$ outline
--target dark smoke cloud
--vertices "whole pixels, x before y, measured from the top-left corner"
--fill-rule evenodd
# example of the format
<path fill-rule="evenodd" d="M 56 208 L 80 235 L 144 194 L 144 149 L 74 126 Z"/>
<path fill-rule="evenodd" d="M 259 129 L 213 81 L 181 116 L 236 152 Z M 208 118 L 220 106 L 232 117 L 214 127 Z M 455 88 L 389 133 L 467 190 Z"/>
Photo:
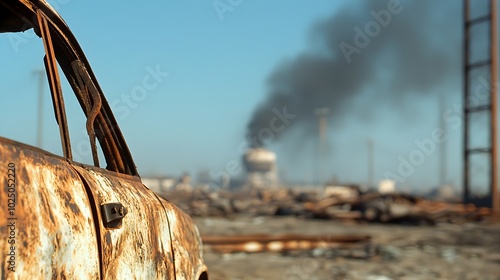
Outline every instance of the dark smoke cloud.
<path fill-rule="evenodd" d="M 329 117 L 335 124 L 339 124 L 348 117 L 366 110 L 377 110 L 373 100 L 395 104 L 403 98 L 431 93 L 435 87 L 450 79 L 452 70 L 459 67 L 461 59 L 461 45 L 456 35 L 461 29 L 461 1 L 450 0 L 446 1 L 424 0 L 414 1 L 380 0 L 346 1 L 346 6 L 330 17 L 314 25 L 311 31 L 311 47 L 298 56 L 279 65 L 267 80 L 269 90 L 267 98 L 254 112 L 248 125 L 247 137 L 259 139 L 259 132 L 269 128 L 270 120 L 275 116 L 273 109 L 281 110 L 286 106 L 288 112 L 297 116 L 287 127 L 284 133 L 274 133 L 274 140 L 281 137 L 292 127 L 299 127 L 307 131 L 317 127 L 315 109 L 325 107 L 330 109 Z M 343 42 L 355 47 L 355 27 L 365 30 L 366 25 L 375 20 L 372 13 L 388 9 L 388 5 L 398 2 L 402 10 L 397 14 L 391 14 L 391 21 L 363 48 L 359 48 L 360 52 L 352 54 L 348 63 L 339 45 Z M 355 107 L 351 106 L 355 99 L 360 96 L 366 101 Z"/>

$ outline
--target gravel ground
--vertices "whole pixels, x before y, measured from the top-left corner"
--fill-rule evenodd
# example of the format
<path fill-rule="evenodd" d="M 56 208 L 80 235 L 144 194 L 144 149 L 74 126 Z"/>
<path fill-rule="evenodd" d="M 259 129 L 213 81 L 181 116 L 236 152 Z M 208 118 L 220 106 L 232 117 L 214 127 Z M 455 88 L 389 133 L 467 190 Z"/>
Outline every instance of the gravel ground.
<path fill-rule="evenodd" d="M 316 250 L 305 252 L 294 252 L 286 254 L 276 253 L 248 253 L 220 254 L 206 250 L 205 259 L 209 269 L 210 279 L 290 279 L 295 280 L 304 279 L 358 279 L 377 280 L 400 279 L 500 279 L 500 224 L 481 223 L 456 225 L 450 224 L 439 224 L 435 226 L 419 226 L 343 223 L 330 221 L 299 219 L 295 217 L 240 217 L 231 219 L 217 218 L 195 218 L 202 235 L 229 235 L 263 233 L 290 233 L 331 235 L 342 234 L 370 234 L 373 238 L 370 245 L 346 250 Z"/>

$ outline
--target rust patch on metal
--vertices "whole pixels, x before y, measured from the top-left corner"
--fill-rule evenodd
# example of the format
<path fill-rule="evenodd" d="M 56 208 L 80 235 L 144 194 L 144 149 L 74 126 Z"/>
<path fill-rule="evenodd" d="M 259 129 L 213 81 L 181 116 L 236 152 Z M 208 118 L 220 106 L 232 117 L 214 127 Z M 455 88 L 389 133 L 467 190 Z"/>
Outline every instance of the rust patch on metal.
<path fill-rule="evenodd" d="M 60 195 L 63 196 L 68 202 L 68 204 L 70 208 L 75 215 L 78 215 L 80 212 L 78 205 L 73 202 L 72 202 L 71 198 L 71 194 L 69 192 L 65 191 Z"/>
<path fill-rule="evenodd" d="M 175 268 L 170 245 L 170 235 L 168 221 L 161 205 L 154 194 L 142 185 L 139 181 L 129 180 L 120 176 L 114 176 L 109 174 L 103 175 L 94 168 L 79 166 L 73 166 L 88 183 L 92 192 L 98 213 L 102 218 L 101 205 L 107 203 L 118 202 L 127 208 L 127 213 L 122 221 L 121 228 L 107 229 L 100 218 L 100 238 L 106 242 L 101 242 L 103 279 L 175 279 L 174 272 Z"/>
<path fill-rule="evenodd" d="M 207 269 L 203 261 L 203 252 L 202 241 L 198 229 L 189 216 L 177 207 L 166 200 L 160 198 L 163 205 L 166 209 L 171 231 L 172 239 L 172 246 L 174 251 L 174 255 L 177 279 L 198 279 Z"/>
<path fill-rule="evenodd" d="M 30 279 L 35 275 L 40 278 L 63 278 L 72 279 L 77 278 L 96 279 L 100 277 L 99 272 L 98 251 L 92 214 L 84 187 L 78 176 L 65 161 L 48 155 L 6 139 L 0 137 L 0 176 L 5 176 L 9 163 L 15 164 L 16 175 L 15 192 L 16 200 L 15 207 L 12 217 L 16 218 L 15 225 L 14 238 L 9 239 L 9 231 L 5 230 L 0 231 L 0 252 L 10 252 L 10 245 L 14 246 L 15 266 L 10 266 L 15 272 L 9 270 L 9 264 L 10 257 L 4 254 L 0 257 L 2 270 L 0 279 Z M 0 217 L 9 217 L 10 213 L 6 207 L 0 207 Z M 7 192 L 3 190 L 0 194 L 0 201 L 8 201 Z M 0 228 L 7 228 L 7 219 L 0 219 Z M 11 245 L 8 240 L 14 240 Z M 7 182 L 5 177 L 1 180 Z"/>
<path fill-rule="evenodd" d="M 109 246 L 112 244 L 111 235 L 109 232 L 106 232 L 105 235 L 105 241 L 108 247 Z"/>

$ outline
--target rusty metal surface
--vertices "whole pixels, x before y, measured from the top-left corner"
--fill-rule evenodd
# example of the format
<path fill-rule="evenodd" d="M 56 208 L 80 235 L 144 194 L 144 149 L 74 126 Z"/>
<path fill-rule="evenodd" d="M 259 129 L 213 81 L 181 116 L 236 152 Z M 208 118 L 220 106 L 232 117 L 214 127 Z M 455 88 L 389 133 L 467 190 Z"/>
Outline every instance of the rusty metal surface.
<path fill-rule="evenodd" d="M 201 274 L 208 270 L 203 261 L 203 254 L 202 241 L 197 227 L 188 215 L 171 203 L 161 198 L 159 198 L 166 211 L 170 225 L 172 240 L 172 247 L 174 251 L 176 271 L 176 279 L 199 279 Z"/>
<path fill-rule="evenodd" d="M 2 189 L 0 193 L 0 253 L 1 266 L 0 279 L 33 279 L 36 275 L 37 279 L 65 278 L 70 279 L 99 279 L 99 262 L 97 241 L 93 217 L 84 187 L 79 177 L 64 159 L 44 153 L 44 152 L 0 137 L 0 176 L 2 176 Z M 12 162 L 15 166 L 15 182 L 9 181 L 15 185 L 15 191 L 9 190 L 7 186 L 9 170 L 7 166 Z M 11 257 L 7 254 L 14 252 L 14 263 L 8 263 Z M 12 264 L 14 272 L 8 268 Z M 11 222 L 16 226 L 10 228 Z M 9 200 L 15 197 L 15 202 Z M 16 218 L 11 221 L 7 218 Z"/>
<path fill-rule="evenodd" d="M 154 194 L 143 186 L 139 181 L 131 180 L 121 177 L 102 173 L 96 168 L 80 166 L 73 166 L 88 184 L 94 200 L 94 206 L 99 216 L 102 217 L 100 205 L 105 203 L 118 202 L 125 206 L 127 213 L 122 221 L 121 228 L 106 228 L 99 218 L 99 233 L 101 241 L 102 255 L 102 273 L 104 279 L 175 279 L 174 272 L 174 258 L 172 252 L 168 221 L 162 206 Z"/>
<path fill-rule="evenodd" d="M 95 121 L 101 109 L 102 105 L 102 99 L 89 76 L 85 68 L 80 61 L 73 61 L 72 64 L 72 68 L 75 74 L 76 74 L 77 82 L 74 86 L 78 89 L 79 94 L 86 97 L 92 97 L 92 99 L 88 98 L 84 98 L 83 100 L 85 104 L 84 109 L 90 110 L 84 113 L 87 117 L 86 128 L 89 137 L 94 165 L 94 166 L 99 167 L 99 162 L 96 142 Z"/>
<path fill-rule="evenodd" d="M 99 218 L 98 224 L 100 235 L 95 232 L 95 220 L 92 215 L 91 203 L 87 198 L 84 185 L 78 175 L 66 161 L 54 155 L 49 155 L 38 149 L 23 145 L 19 145 L 10 140 L 2 139 L 0 150 L 3 159 L 8 159 L 17 164 L 17 193 L 18 197 L 16 210 L 17 228 L 23 231 L 16 234 L 16 244 L 23 244 L 16 249 L 16 262 L 15 273 L 8 274 L 8 255 L 4 258 L 1 279 L 23 279 L 38 274 L 42 278 L 95 279 L 99 278 L 99 259 L 102 258 L 102 279 L 197 279 L 206 269 L 202 259 L 202 249 L 198 231 L 189 217 L 167 201 L 158 198 L 138 181 L 127 179 L 122 176 L 103 175 L 90 167 L 72 166 L 88 184 L 94 198 L 95 211 L 101 216 L 99 205 L 108 202 L 121 202 L 128 210 L 120 228 L 108 230 Z M 6 252 L 9 246 L 7 224 L 5 219 L 0 223 L 1 231 L 0 249 Z M 7 174 L 8 162 L 1 160 L 0 174 Z M 8 217 L 7 208 L 0 208 L 1 217 Z M 101 239 L 102 257 L 99 256 L 97 237 Z M 7 191 L 0 192 L 1 201 L 7 201 Z M 167 216 L 173 229 L 171 241 Z M 175 272 L 174 276 L 174 253 L 175 255 Z"/>
<path fill-rule="evenodd" d="M 39 27 L 46 54 L 44 60 L 46 67 L 50 90 L 52 96 L 53 106 L 60 132 L 60 138 L 62 143 L 63 153 L 66 158 L 72 159 L 72 153 L 70 141 L 65 107 L 57 64 L 56 57 L 54 50 L 53 41 L 51 37 L 51 32 L 45 15 L 39 10 L 37 11 L 38 27 Z"/>
<path fill-rule="evenodd" d="M 497 130 L 498 124 L 498 75 L 498 8 L 497 0 L 490 0 L 490 8 L 491 12 L 490 15 L 491 19 L 490 28 L 490 37 L 491 41 L 490 50 L 491 63 L 490 86 L 491 84 L 490 101 L 491 105 L 490 128 L 491 156 L 490 178 L 491 182 L 490 190 L 492 199 L 492 210 L 496 215 L 500 215 L 500 196 L 498 184 L 498 138 Z"/>
<path fill-rule="evenodd" d="M 489 171 L 487 184 L 489 185 L 490 206 L 496 215 L 500 215 L 500 196 L 498 184 L 498 137 L 497 133 L 498 121 L 498 95 L 497 91 L 498 69 L 498 0 L 489 0 L 484 15 L 480 16 L 474 14 L 474 5 L 478 1 L 463 0 L 463 7 L 463 94 L 462 96 L 464 105 L 463 112 L 464 127 L 462 136 L 463 138 L 463 173 L 463 200 L 466 204 L 475 200 L 471 195 L 471 189 L 476 181 L 474 177 L 478 176 L 470 169 L 474 166 L 472 158 L 474 155 L 483 154 L 488 157 L 489 165 Z M 474 72 L 486 66 L 489 67 L 489 84 L 486 85 L 488 95 L 483 98 L 490 101 L 485 104 L 472 104 L 471 99 L 476 93 L 473 94 L 472 89 Z M 488 134 L 489 141 L 479 146 L 471 140 L 471 132 L 475 130 L 473 126 L 475 122 L 471 121 L 472 115 L 479 112 L 486 113 L 488 116 L 489 125 Z M 474 28 L 480 26 L 489 26 L 489 34 L 482 39 L 482 43 L 489 45 L 489 55 L 487 59 L 481 60 L 474 59 L 475 50 L 474 46 L 478 45 L 478 38 L 474 37 Z"/>

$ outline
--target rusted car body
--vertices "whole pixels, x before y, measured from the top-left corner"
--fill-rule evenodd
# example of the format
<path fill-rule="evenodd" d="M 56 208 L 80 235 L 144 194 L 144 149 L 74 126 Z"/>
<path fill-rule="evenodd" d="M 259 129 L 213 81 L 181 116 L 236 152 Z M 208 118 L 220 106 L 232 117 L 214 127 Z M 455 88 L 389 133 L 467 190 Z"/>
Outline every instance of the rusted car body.
<path fill-rule="evenodd" d="M 168 201 L 158 196 L 142 184 L 131 155 L 109 106 L 84 54 L 75 38 L 61 17 L 44 1 L 21 0 L 17 1 L 1 0 L 0 5 L 0 33 L 19 32 L 31 29 L 41 38 L 45 51 L 44 61 L 57 123 L 59 127 L 63 156 L 57 156 L 41 149 L 4 138 L 0 138 L 0 173 L 3 185 L 0 195 L 0 279 L 208 279 L 207 269 L 202 258 L 202 245 L 198 230 L 189 217 Z M 94 165 L 84 165 L 73 160 L 60 79 L 67 79 L 74 93 L 77 99 L 86 117 L 86 127 L 93 156 Z M 100 146 L 107 167 L 100 167 L 97 150 Z M 60 76 L 58 65 L 64 74 Z"/>

